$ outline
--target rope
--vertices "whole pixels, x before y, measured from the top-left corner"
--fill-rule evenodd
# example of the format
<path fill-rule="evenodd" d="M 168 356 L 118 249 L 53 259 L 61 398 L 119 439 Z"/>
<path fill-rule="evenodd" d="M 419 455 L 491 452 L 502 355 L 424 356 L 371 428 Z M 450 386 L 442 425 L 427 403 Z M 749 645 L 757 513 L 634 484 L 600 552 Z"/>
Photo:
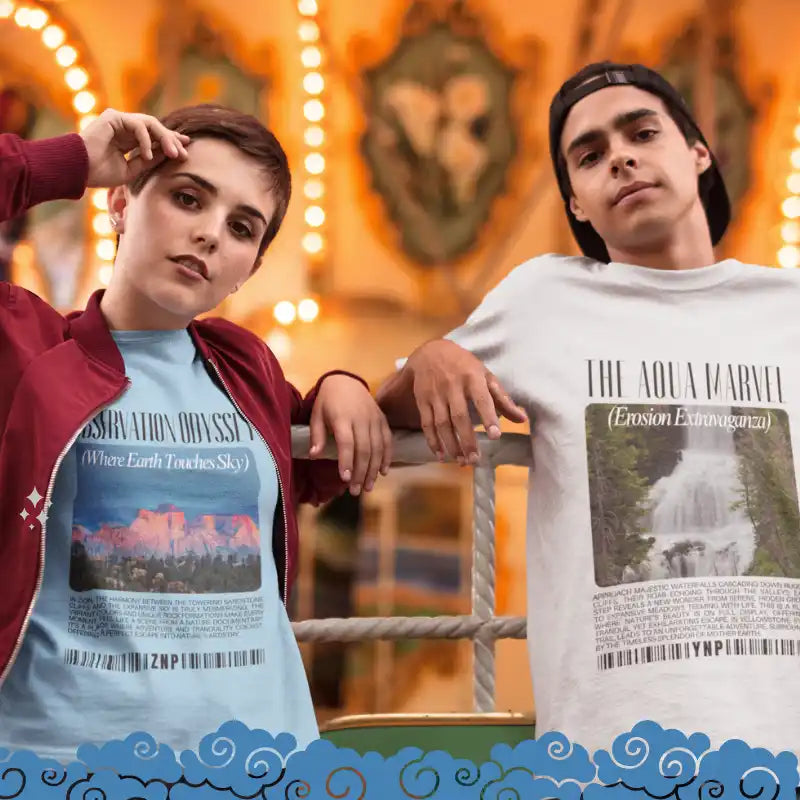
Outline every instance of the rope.
<path fill-rule="evenodd" d="M 526 617 L 494 617 L 488 621 L 467 615 L 434 617 L 375 617 L 333 618 L 298 621 L 291 623 L 298 642 L 352 642 L 368 640 L 445 639 L 470 639 L 481 633 L 491 639 L 526 639 Z"/>
<path fill-rule="evenodd" d="M 492 466 L 481 464 L 475 467 L 473 475 L 473 555 L 472 578 L 472 613 L 485 624 L 495 616 L 495 474 Z M 494 646 L 495 638 L 483 627 L 476 632 L 473 642 L 474 674 L 473 690 L 475 711 L 488 712 L 494 709 L 495 689 Z"/>

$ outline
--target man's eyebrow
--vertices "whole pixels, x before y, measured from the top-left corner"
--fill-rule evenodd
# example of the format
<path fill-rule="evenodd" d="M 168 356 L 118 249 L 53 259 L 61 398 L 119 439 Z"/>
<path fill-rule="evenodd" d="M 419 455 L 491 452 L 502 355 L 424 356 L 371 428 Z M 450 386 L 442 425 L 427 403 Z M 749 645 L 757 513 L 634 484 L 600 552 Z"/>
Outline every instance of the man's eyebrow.
<path fill-rule="evenodd" d="M 615 117 L 612 123 L 612 127 L 616 130 L 624 128 L 632 123 L 644 118 L 658 116 L 658 112 L 654 109 L 640 108 L 622 113 Z M 569 155 L 575 150 L 582 146 L 597 140 L 603 136 L 603 131 L 600 129 L 591 129 L 577 136 L 570 144 L 567 149 L 567 155 Z"/>
<path fill-rule="evenodd" d="M 179 177 L 188 178 L 199 186 L 213 195 L 218 195 L 218 190 L 216 186 L 205 178 L 190 172 L 177 172 L 172 174 L 172 178 Z M 267 221 L 263 214 L 259 210 L 252 206 L 245 204 L 238 204 L 237 209 L 257 219 L 261 220 L 265 227 L 267 227 Z"/>

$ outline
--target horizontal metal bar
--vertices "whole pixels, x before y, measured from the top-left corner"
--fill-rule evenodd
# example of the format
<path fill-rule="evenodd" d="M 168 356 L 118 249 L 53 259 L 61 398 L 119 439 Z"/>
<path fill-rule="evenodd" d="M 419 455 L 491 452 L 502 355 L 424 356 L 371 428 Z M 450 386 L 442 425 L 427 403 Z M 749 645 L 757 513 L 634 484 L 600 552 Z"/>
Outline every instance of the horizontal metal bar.
<path fill-rule="evenodd" d="M 505 433 L 498 439 L 492 440 L 484 433 L 477 433 L 477 437 L 482 463 L 494 466 L 505 465 L 532 466 L 532 457 L 530 438 L 527 434 Z M 422 433 L 414 431 L 393 431 L 393 463 L 411 465 L 436 462 L 436 458 L 430 450 Z M 292 426 L 292 453 L 294 458 L 302 459 L 307 458 L 310 447 L 310 429 L 305 426 Z M 330 436 L 320 457 L 334 460 L 337 456 L 336 444 Z M 447 455 L 446 461 L 455 461 Z"/>

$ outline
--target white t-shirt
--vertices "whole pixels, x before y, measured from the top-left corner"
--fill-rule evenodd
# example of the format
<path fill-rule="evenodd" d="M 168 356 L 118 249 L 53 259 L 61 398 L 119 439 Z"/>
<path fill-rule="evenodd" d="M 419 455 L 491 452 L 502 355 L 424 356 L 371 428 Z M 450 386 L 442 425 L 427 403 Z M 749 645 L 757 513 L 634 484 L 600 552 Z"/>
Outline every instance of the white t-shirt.
<path fill-rule="evenodd" d="M 528 641 L 537 712 L 537 734 L 556 729 L 589 749 L 606 748 L 643 718 L 690 733 L 706 732 L 717 746 L 727 739 L 742 738 L 752 746 L 800 752 L 800 522 L 796 483 L 800 402 L 800 272 L 751 266 L 729 260 L 696 270 L 669 271 L 549 255 L 522 264 L 491 291 L 465 324 L 448 336 L 477 355 L 532 418 L 534 463 L 529 486 L 527 535 Z"/>

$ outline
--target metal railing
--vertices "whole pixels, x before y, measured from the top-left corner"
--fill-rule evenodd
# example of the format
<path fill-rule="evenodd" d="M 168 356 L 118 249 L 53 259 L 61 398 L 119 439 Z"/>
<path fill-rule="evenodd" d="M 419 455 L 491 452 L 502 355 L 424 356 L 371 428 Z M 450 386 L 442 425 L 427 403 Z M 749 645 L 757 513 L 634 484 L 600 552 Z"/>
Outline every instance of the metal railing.
<path fill-rule="evenodd" d="M 526 637 L 526 617 L 495 616 L 495 467 L 503 465 L 532 466 L 530 439 L 526 434 L 507 434 L 491 441 L 485 434 L 478 434 L 481 457 L 473 469 L 473 521 L 471 615 L 387 617 L 332 618 L 293 622 L 293 628 L 298 641 L 306 642 L 420 639 L 471 639 L 473 643 L 473 705 L 476 712 L 492 712 L 495 708 L 495 642 L 502 638 L 522 639 Z M 419 465 L 435 461 L 421 433 L 395 431 L 394 436 L 394 464 L 401 466 Z M 292 432 L 292 448 L 294 458 L 307 458 L 311 434 L 307 427 L 294 426 Z M 329 440 L 321 457 L 336 458 L 335 444 Z"/>

